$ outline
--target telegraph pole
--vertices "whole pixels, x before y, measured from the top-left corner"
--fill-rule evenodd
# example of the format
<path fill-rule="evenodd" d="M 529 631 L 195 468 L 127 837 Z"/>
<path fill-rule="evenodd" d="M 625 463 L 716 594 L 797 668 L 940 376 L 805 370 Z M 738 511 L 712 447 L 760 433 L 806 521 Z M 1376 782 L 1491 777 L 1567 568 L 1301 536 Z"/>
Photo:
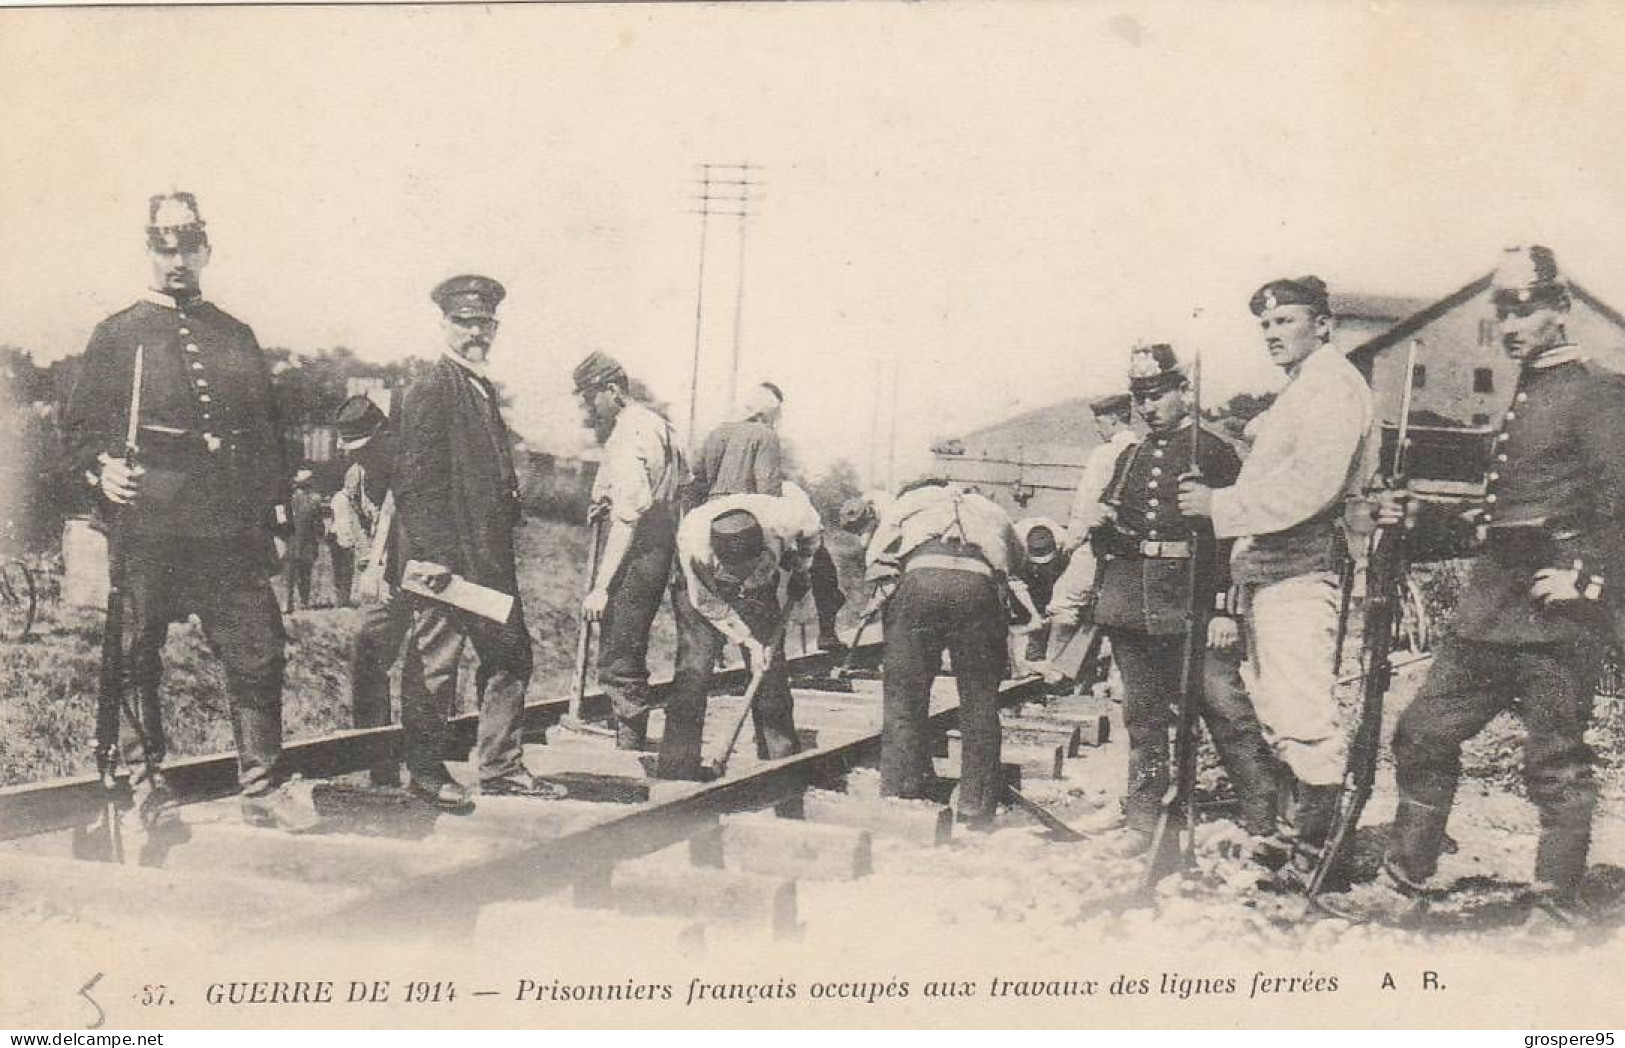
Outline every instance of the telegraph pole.
<path fill-rule="evenodd" d="M 737 398 L 738 373 L 742 352 L 742 317 L 745 270 L 746 221 L 751 214 L 752 193 L 764 184 L 751 176 L 764 168 L 747 162 L 740 163 L 706 163 L 700 165 L 698 208 L 693 212 L 701 216 L 700 249 L 694 349 L 692 364 L 689 418 L 690 440 L 696 436 L 698 387 L 703 338 L 703 311 L 705 264 L 710 216 L 737 218 L 737 265 L 733 339 L 729 381 L 728 406 L 731 413 Z"/>

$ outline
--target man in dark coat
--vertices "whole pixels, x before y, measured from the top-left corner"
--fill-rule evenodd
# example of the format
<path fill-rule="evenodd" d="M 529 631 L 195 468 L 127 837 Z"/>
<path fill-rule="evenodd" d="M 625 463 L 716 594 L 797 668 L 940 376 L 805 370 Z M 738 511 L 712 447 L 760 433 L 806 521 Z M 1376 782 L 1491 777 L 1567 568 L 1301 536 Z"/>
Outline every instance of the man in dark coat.
<path fill-rule="evenodd" d="M 278 416 L 266 360 L 250 328 L 201 297 L 200 276 L 210 257 L 210 244 L 193 195 L 177 192 L 151 198 L 146 243 L 154 277 L 153 290 L 135 304 L 102 322 L 92 333 L 63 417 L 64 435 L 74 466 L 99 494 L 98 517 L 110 540 L 110 563 L 124 602 L 126 667 L 137 694 L 149 768 L 160 765 L 167 749 L 160 704 L 161 654 L 169 623 L 196 613 L 211 649 L 225 667 L 246 819 L 293 829 L 309 828 L 316 816 L 305 791 L 285 786 L 280 764 L 285 633 L 268 579 L 277 569 L 271 531 L 287 524 L 288 489 Z M 135 449 L 125 444 L 133 429 Z"/>
<path fill-rule="evenodd" d="M 325 503 L 313 487 L 313 475 L 309 469 L 301 469 L 293 477 L 293 492 L 291 500 L 292 534 L 287 548 L 284 577 L 286 589 L 284 610 L 290 614 L 297 606 L 312 607 L 310 593 L 313 571 L 320 550 L 325 520 Z"/>
<path fill-rule="evenodd" d="M 563 791 L 530 775 L 522 762 L 521 715 L 532 668 L 532 650 L 519 596 L 513 532 L 520 522 L 519 498 L 508 433 L 484 365 L 498 326 L 495 311 L 506 292 L 498 282 L 482 276 L 458 276 L 438 285 L 430 296 L 442 311 L 446 347 L 440 359 L 407 391 L 401 407 L 395 491 L 406 560 L 419 562 L 419 580 L 430 589 L 443 590 L 454 576 L 514 596 L 509 619 L 499 624 L 431 598 L 415 596 L 403 676 L 402 715 L 411 788 L 430 802 L 456 808 L 467 800 L 442 763 L 447 720 L 456 695 L 459 661 L 466 641 L 472 643 L 478 658 L 479 723 L 476 752 L 481 793 L 556 799 Z"/>
<path fill-rule="evenodd" d="M 1493 277 L 1493 301 L 1505 351 L 1522 365 L 1518 383 L 1494 444 L 1482 514 L 1476 519 L 1483 547 L 1456 613 L 1451 643 L 1441 648 L 1417 697 L 1399 718 L 1393 742 L 1400 801 L 1379 884 L 1355 894 L 1374 893 L 1377 905 L 1400 905 L 1426 888 L 1436 869 L 1461 770 L 1461 747 L 1501 711 L 1517 708 L 1527 731 L 1523 766 L 1528 795 L 1540 812 L 1541 833 L 1534 868 L 1537 903 L 1563 917 L 1573 915 L 1587 867 L 1592 817 L 1599 793 L 1593 775 L 1594 754 L 1586 742 L 1603 648 L 1615 639 L 1621 587 L 1625 587 L 1625 379 L 1592 365 L 1567 334 L 1571 297 L 1550 249 L 1535 246 L 1510 250 Z"/>
<path fill-rule="evenodd" d="M 1275 832 L 1273 761 L 1239 675 L 1238 625 L 1225 608 L 1231 542 L 1215 542 L 1209 522 L 1181 515 L 1175 498 L 1179 478 L 1193 471 L 1189 384 L 1172 348 L 1161 344 L 1134 351 L 1130 372 L 1130 393 L 1149 430 L 1144 440 L 1122 455 L 1102 501 L 1109 515 L 1091 539 L 1098 561 L 1096 623 L 1105 629 L 1124 680 L 1123 716 L 1130 744 L 1129 777 L 1125 806 L 1127 833 L 1120 850 L 1137 855 L 1149 846 L 1169 781 L 1169 731 L 1182 684 L 1183 650 L 1190 615 L 1208 650 L 1203 660 L 1199 711 L 1241 801 L 1242 821 L 1248 831 L 1263 838 Z M 1231 485 L 1240 470 L 1240 459 L 1225 441 L 1199 427 L 1196 469 L 1206 484 Z M 1190 578 L 1193 557 L 1197 574 L 1195 606 L 1191 605 Z"/>

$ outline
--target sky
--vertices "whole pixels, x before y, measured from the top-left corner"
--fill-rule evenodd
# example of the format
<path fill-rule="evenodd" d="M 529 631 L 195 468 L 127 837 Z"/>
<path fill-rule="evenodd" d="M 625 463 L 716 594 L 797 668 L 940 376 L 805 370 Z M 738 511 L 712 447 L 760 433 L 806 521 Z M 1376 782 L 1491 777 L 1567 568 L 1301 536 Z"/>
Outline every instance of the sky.
<path fill-rule="evenodd" d="M 700 218 L 693 213 L 698 163 L 748 161 L 763 168 L 744 246 L 739 382 L 771 379 L 788 394 L 783 431 L 813 470 L 845 458 L 866 471 L 895 426 L 901 474 L 923 462 L 928 443 L 1029 408 L 1121 387 L 1130 345 L 1145 339 L 1201 348 L 1213 396 L 1275 384 L 1245 301 L 1266 279 L 1315 272 L 1341 291 L 1440 297 L 1490 268 L 1507 244 L 1544 241 L 1587 288 L 1625 307 L 1624 14 L 1598 3 L 1186 3 L 1042 3 L 61 9 L 0 12 L 0 339 L 49 360 L 82 348 L 94 324 L 138 295 L 147 277 L 141 234 L 148 194 L 175 188 L 197 192 L 216 248 L 205 291 L 270 344 L 309 350 L 341 344 L 377 361 L 439 352 L 433 284 L 457 272 L 485 272 L 509 288 L 492 367 L 514 394 L 510 423 L 534 444 L 568 453 L 586 441 L 567 391 L 570 367 L 593 348 L 613 353 L 655 390 L 686 429 L 696 330 Z M 709 226 L 698 427 L 725 413 L 739 276 L 737 224 L 726 218 Z"/>

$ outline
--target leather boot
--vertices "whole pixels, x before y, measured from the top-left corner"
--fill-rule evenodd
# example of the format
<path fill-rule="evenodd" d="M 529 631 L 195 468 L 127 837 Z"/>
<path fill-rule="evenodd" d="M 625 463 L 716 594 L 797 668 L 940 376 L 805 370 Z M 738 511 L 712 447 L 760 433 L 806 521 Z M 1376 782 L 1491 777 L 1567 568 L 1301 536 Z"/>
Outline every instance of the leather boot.
<path fill-rule="evenodd" d="M 1579 891 L 1586 873 L 1590 839 L 1589 827 L 1567 826 L 1543 827 L 1537 850 L 1535 869 L 1537 891 L 1550 896 L 1558 906 L 1568 906 L 1578 901 Z"/>
<path fill-rule="evenodd" d="M 1313 785 L 1300 783 L 1298 787 L 1291 860 L 1278 874 L 1275 882 L 1278 889 L 1295 892 L 1305 892 L 1321 859 L 1336 816 L 1341 787 L 1337 785 Z"/>
<path fill-rule="evenodd" d="M 1433 875 L 1446 838 L 1445 829 L 1449 814 L 1449 807 L 1436 807 L 1411 798 L 1401 797 L 1390 834 L 1385 861 L 1411 882 L 1424 882 Z"/>
<path fill-rule="evenodd" d="M 648 750 L 647 733 L 648 713 L 644 712 L 628 718 L 617 719 L 616 728 L 616 748 L 620 750 L 643 751 Z"/>

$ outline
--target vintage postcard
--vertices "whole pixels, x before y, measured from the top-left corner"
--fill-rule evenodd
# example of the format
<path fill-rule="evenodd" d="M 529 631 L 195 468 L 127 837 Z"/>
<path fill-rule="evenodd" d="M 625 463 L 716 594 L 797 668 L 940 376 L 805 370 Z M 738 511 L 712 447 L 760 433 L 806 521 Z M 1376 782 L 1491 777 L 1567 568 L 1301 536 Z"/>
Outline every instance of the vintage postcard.
<path fill-rule="evenodd" d="M 0 433 L 0 1025 L 22 1029 L 802 1027 L 1624 1027 L 1625 913 L 1625 146 L 1624 17 L 1609 3 L 965 3 L 74 6 L 0 9 Z"/>

